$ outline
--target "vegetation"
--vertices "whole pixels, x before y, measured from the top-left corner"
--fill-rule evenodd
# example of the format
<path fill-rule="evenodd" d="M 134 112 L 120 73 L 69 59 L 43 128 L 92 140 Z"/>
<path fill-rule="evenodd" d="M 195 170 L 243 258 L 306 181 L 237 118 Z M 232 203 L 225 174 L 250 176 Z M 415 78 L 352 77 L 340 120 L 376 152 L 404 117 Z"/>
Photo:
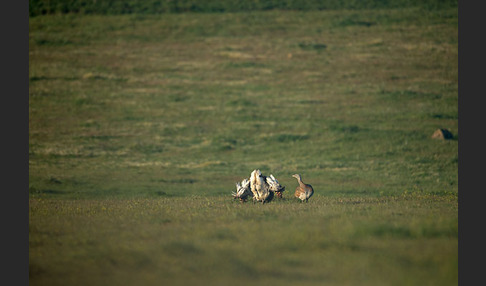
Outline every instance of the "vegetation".
<path fill-rule="evenodd" d="M 346 285 L 457 285 L 458 120 L 457 115 L 457 8 L 426 9 L 414 6 L 398 9 L 287 11 L 276 10 L 233 13 L 181 13 L 112 15 L 56 14 L 29 18 L 29 257 L 31 285 L 161 285 L 253 284 Z M 287 188 L 283 199 L 266 204 L 239 203 L 230 196 L 236 184 L 257 168 L 274 176 Z M 316 192 L 306 205 L 291 197 L 297 181 L 290 176 L 298 171 Z M 447 128 L 456 136 L 452 141 L 429 138 L 437 128 Z"/>
<path fill-rule="evenodd" d="M 113 15 L 124 14 L 151 14 L 170 13 L 193 12 L 207 13 L 228 12 L 243 12 L 256 11 L 279 10 L 309 11 L 320 10 L 355 9 L 389 9 L 419 7 L 427 9 L 457 8 L 458 0 L 452 0 L 349 0 L 345 1 L 327 0 L 248 0 L 244 1 L 234 0 L 126 0 L 72 0 L 68 1 L 62 0 L 29 0 L 29 12 L 30 16 L 35 16 L 47 14 L 64 13 L 97 14 L 109 14 Z"/>
<path fill-rule="evenodd" d="M 30 203 L 30 285 L 228 285 L 266 285 L 270 284 L 289 285 L 404 285 L 457 285 L 457 208 L 454 196 L 434 196 L 414 193 L 395 197 L 377 198 L 330 198 L 318 196 L 308 203 L 298 203 L 290 199 L 262 205 L 249 203 L 244 204 L 221 197 L 199 197 L 140 199 L 74 200 L 32 199 Z"/>

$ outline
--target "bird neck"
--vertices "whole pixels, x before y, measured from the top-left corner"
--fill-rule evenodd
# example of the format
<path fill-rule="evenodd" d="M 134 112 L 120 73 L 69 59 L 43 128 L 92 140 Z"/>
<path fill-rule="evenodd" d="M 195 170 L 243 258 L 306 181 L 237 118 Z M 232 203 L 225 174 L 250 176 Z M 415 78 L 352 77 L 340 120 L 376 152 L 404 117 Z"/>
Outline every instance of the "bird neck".
<path fill-rule="evenodd" d="M 298 177 L 297 179 L 300 186 L 305 186 L 305 185 L 302 180 L 301 177 Z"/>

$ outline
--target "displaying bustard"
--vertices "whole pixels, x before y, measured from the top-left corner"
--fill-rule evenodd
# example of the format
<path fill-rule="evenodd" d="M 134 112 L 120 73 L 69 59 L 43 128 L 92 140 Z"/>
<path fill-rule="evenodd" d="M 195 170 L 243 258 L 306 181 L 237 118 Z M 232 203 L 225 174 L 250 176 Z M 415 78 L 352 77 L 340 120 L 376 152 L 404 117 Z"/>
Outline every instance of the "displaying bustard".
<path fill-rule="evenodd" d="M 282 196 L 282 192 L 285 191 L 285 186 L 282 186 L 275 177 L 271 173 L 268 177 L 263 175 L 260 170 L 256 169 L 251 173 L 250 178 L 246 178 L 242 181 L 236 183 L 236 191 L 231 192 L 234 199 L 238 199 L 242 202 L 246 202 L 249 196 L 253 197 L 253 201 L 265 203 L 270 202 L 274 196 L 281 198 Z"/>
<path fill-rule="evenodd" d="M 245 202 L 247 200 L 248 196 L 252 196 L 252 193 L 250 189 L 250 180 L 246 178 L 240 183 L 236 183 L 236 192 L 232 192 L 232 194 L 235 199 L 239 199 L 241 202 Z"/>
<path fill-rule="evenodd" d="M 256 201 L 264 203 L 269 202 L 273 199 L 274 195 L 274 193 L 270 188 L 270 187 L 266 181 L 266 177 L 262 175 L 261 171 L 259 170 L 255 170 L 251 173 L 250 180 L 250 189 L 253 194 L 253 199 Z"/>
<path fill-rule="evenodd" d="M 269 177 L 265 177 L 266 183 L 268 184 L 270 191 L 273 191 L 278 198 L 282 198 L 282 192 L 285 191 L 285 187 L 280 185 L 280 184 L 275 177 L 274 177 L 271 173 Z"/>
<path fill-rule="evenodd" d="M 314 193 L 313 187 L 311 185 L 307 184 L 304 183 L 300 174 L 295 174 L 291 176 L 295 178 L 298 180 L 299 186 L 296 188 L 294 196 L 298 198 L 303 202 L 305 200 L 307 203 L 308 201 L 308 200 Z"/>

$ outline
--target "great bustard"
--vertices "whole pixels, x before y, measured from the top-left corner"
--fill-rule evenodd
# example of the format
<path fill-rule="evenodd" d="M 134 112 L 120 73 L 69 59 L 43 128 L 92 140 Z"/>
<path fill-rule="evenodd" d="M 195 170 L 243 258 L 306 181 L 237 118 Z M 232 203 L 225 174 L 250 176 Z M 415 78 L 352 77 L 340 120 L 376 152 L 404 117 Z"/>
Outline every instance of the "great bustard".
<path fill-rule="evenodd" d="M 311 185 L 307 184 L 304 183 L 300 174 L 295 174 L 291 176 L 295 178 L 298 180 L 299 186 L 296 188 L 294 196 L 298 198 L 303 202 L 305 200 L 307 203 L 308 201 L 308 200 L 314 193 L 313 187 Z"/>
<path fill-rule="evenodd" d="M 271 173 L 269 177 L 265 177 L 265 180 L 269 187 L 270 191 L 273 191 L 278 198 L 282 198 L 282 194 L 285 190 L 285 186 L 280 185 L 280 184 L 275 177 L 274 177 Z"/>
<path fill-rule="evenodd" d="M 275 177 L 271 173 L 268 177 L 263 175 L 260 170 L 256 169 L 251 173 L 250 178 L 245 178 L 243 181 L 236 183 L 236 193 L 234 190 L 232 193 L 233 198 L 238 199 L 242 202 L 245 202 L 250 196 L 253 197 L 253 201 L 256 201 L 264 203 L 270 202 L 274 196 L 281 198 L 282 196 L 282 192 L 285 191 L 285 186 L 282 186 Z"/>
<path fill-rule="evenodd" d="M 266 177 L 262 175 L 261 171 L 259 170 L 255 170 L 251 173 L 250 180 L 250 189 L 253 194 L 253 199 L 260 202 L 264 203 L 269 202 L 273 199 L 274 195 L 274 193 L 270 188 L 270 187 L 266 181 Z"/>
<path fill-rule="evenodd" d="M 240 202 L 244 202 L 247 200 L 248 196 L 252 196 L 252 193 L 250 189 L 250 180 L 246 178 L 240 183 L 236 183 L 236 192 L 232 192 L 233 197 L 240 200 Z"/>

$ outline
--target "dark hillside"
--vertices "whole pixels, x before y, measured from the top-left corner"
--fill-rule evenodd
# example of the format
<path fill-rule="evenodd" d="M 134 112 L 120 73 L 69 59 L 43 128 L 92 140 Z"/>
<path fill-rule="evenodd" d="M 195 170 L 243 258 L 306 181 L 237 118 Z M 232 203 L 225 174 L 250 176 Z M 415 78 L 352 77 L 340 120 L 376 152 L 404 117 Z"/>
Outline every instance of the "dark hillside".
<path fill-rule="evenodd" d="M 388 9 L 418 7 L 432 10 L 446 8 L 457 7 L 457 0 L 350 0 L 345 1 L 327 0 L 252 0 L 248 1 L 228 0 L 208 0 L 204 1 L 194 0 L 78 0 L 66 1 L 60 0 L 29 0 L 29 16 L 36 16 L 46 14 L 68 13 L 91 14 L 110 14 L 114 15 L 123 14 L 149 14 L 195 12 L 213 13 L 222 12 L 240 12 L 274 10 L 294 10 L 299 11 L 355 9 Z"/>

